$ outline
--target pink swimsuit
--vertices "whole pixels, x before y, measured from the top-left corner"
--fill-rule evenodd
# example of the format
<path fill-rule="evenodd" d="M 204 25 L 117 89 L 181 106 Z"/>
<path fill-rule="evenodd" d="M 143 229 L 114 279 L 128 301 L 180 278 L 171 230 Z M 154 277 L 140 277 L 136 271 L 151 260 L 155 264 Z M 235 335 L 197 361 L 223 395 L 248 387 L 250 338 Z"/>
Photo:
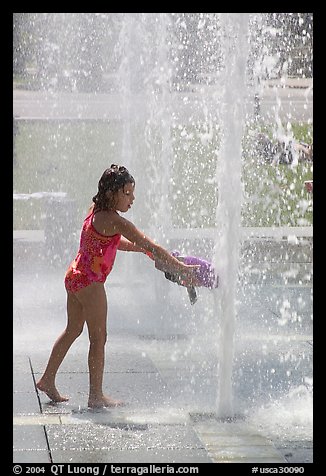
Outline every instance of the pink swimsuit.
<path fill-rule="evenodd" d="M 76 257 L 69 266 L 65 276 L 65 286 L 67 290 L 73 293 L 89 285 L 93 282 L 104 282 L 112 269 L 121 237 L 119 233 L 112 236 L 106 236 L 96 231 L 92 223 L 94 212 L 92 211 L 87 216 L 84 221 L 81 234 L 79 250 Z"/>

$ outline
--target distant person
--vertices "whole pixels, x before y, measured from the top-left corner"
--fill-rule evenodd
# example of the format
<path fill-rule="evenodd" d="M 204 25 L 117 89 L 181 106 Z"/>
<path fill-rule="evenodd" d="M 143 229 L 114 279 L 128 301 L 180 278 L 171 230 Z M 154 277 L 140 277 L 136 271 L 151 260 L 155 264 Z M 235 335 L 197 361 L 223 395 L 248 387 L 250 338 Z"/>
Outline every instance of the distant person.
<path fill-rule="evenodd" d="M 107 337 L 107 302 L 104 284 L 113 266 L 117 250 L 139 252 L 146 254 L 151 258 L 165 264 L 165 269 L 172 273 L 177 273 L 191 284 L 196 284 L 195 272 L 198 266 L 187 265 L 177 259 L 161 246 L 148 237 L 131 222 L 121 216 L 118 212 L 125 213 L 130 209 L 134 201 L 135 180 L 125 167 L 112 164 L 110 168 L 106 169 L 99 180 L 97 193 L 93 198 L 93 203 L 83 223 L 81 234 L 79 251 L 67 270 L 65 277 L 65 285 L 67 293 L 67 327 L 55 342 L 45 371 L 36 385 L 38 389 L 44 392 L 53 402 L 63 402 L 68 400 L 67 396 L 62 396 L 57 389 L 55 382 L 57 372 L 69 348 L 82 332 L 85 322 L 88 328 L 89 342 L 88 366 L 89 370 L 89 388 L 88 407 L 92 408 L 109 407 L 121 405 L 121 401 L 103 394 L 103 378 L 105 354 L 105 345 Z"/>
<path fill-rule="evenodd" d="M 268 163 L 277 164 L 291 164 L 293 161 L 292 145 L 291 141 L 287 144 L 283 141 L 277 140 L 276 142 L 272 142 L 269 138 L 267 134 L 262 133 L 258 133 L 256 139 L 256 152 L 259 158 L 263 160 Z"/>
<path fill-rule="evenodd" d="M 309 145 L 303 142 L 295 142 L 291 140 L 287 142 L 279 140 L 272 142 L 268 135 L 263 133 L 258 133 L 256 137 L 256 150 L 258 157 L 259 157 L 268 163 L 279 164 L 292 164 L 297 153 L 298 162 L 307 161 L 313 161 L 313 144 Z"/>
<path fill-rule="evenodd" d="M 276 153 L 276 147 L 266 134 L 262 133 L 258 133 L 256 136 L 255 144 L 256 152 L 259 158 L 269 163 L 272 162 Z"/>
<path fill-rule="evenodd" d="M 295 148 L 297 152 L 299 157 L 298 158 L 299 161 L 313 161 L 313 144 L 309 145 L 309 144 L 302 142 L 300 142 L 295 144 Z"/>
<path fill-rule="evenodd" d="M 304 182 L 305 189 L 308 191 L 306 192 L 313 193 L 313 180 L 308 180 Z"/>
<path fill-rule="evenodd" d="M 293 143 L 291 140 L 287 143 L 284 141 L 277 141 L 276 150 L 276 158 L 275 162 L 279 164 L 283 164 L 287 165 L 292 164 L 294 158 Z"/>

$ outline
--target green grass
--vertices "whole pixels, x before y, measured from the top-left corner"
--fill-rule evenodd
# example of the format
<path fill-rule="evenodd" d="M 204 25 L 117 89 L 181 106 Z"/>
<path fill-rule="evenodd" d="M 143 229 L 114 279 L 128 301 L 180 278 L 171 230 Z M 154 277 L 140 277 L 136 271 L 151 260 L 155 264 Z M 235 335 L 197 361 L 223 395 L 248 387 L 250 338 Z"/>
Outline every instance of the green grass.
<path fill-rule="evenodd" d="M 66 192 L 68 196 L 76 201 L 77 212 L 81 217 L 91 202 L 92 196 L 96 193 L 98 180 L 103 170 L 116 161 L 116 150 L 121 148 L 119 141 L 120 134 L 117 125 L 100 122 L 67 122 L 63 123 L 55 122 L 20 122 L 15 144 L 16 157 L 13 176 L 15 193 L 29 193 L 45 191 L 50 192 Z M 35 199 L 25 201 L 14 200 L 14 228 L 31 229 L 36 228 L 42 228 L 42 213 L 44 206 L 44 201 Z"/>
<path fill-rule="evenodd" d="M 104 169 L 112 163 L 125 164 L 135 176 L 137 204 L 142 212 L 144 226 L 160 207 L 163 214 L 162 198 L 169 189 L 169 201 L 163 201 L 172 211 L 172 224 L 179 227 L 214 227 L 217 195 L 214 183 L 219 144 L 217 127 L 213 132 L 213 140 L 207 141 L 206 131 L 203 127 L 178 126 L 172 130 L 172 134 L 163 135 L 152 127 L 136 124 L 131 129 L 129 138 L 131 146 L 124 142 L 121 123 L 96 121 L 74 122 L 47 122 L 28 121 L 19 123 L 19 129 L 15 142 L 14 193 L 53 192 L 64 192 L 76 202 L 77 222 L 81 221 L 91 202 L 92 196 L 96 193 L 98 180 Z M 312 196 L 305 191 L 303 184 L 304 180 L 312 179 L 312 163 L 302 163 L 294 168 L 283 165 L 274 166 L 261 162 L 250 148 L 246 135 L 244 139 L 243 172 L 245 195 L 242 213 L 243 226 L 299 225 L 312 224 Z M 26 201 L 14 200 L 14 229 L 43 229 L 46 210 L 44 200 L 31 199 Z M 292 129 L 296 139 L 312 142 L 312 125 L 293 125 Z"/>
<path fill-rule="evenodd" d="M 307 226 L 312 225 L 313 218 L 312 207 L 312 196 L 305 190 L 304 181 L 312 179 L 312 168 L 311 164 L 303 163 L 299 163 L 296 167 L 280 164 L 276 166 L 269 164 L 263 164 L 258 163 L 245 167 L 246 198 L 243 210 L 243 219 L 246 226 Z"/>
<path fill-rule="evenodd" d="M 296 166 L 283 164 L 276 165 L 265 162 L 255 154 L 255 149 L 252 145 L 248 133 L 244 139 L 243 179 L 245 186 L 245 198 L 242 213 L 243 222 L 245 226 L 308 226 L 313 224 L 312 195 L 305 190 L 304 181 L 313 179 L 313 162 L 299 162 Z M 312 143 L 312 136 L 313 132 L 312 125 L 304 124 L 291 124 L 294 140 Z M 265 127 L 265 131 L 272 138 L 272 134 Z"/>

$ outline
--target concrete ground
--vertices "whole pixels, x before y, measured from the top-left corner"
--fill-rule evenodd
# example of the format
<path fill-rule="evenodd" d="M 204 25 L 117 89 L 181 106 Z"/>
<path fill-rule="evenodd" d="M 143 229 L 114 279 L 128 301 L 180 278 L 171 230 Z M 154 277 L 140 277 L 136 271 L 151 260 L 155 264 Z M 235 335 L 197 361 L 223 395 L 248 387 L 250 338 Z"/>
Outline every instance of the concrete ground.
<path fill-rule="evenodd" d="M 232 415 L 228 418 L 219 418 L 217 403 L 218 392 L 221 385 L 218 374 L 219 316 L 214 309 L 212 291 L 200 289 L 197 304 L 190 306 L 185 289 L 167 281 L 146 262 L 133 280 L 129 275 L 129 270 L 138 266 L 138 256 L 117 257 L 116 265 L 106 284 L 109 312 L 104 388 L 107 393 L 126 402 L 125 407 L 95 411 L 87 408 L 88 375 L 87 364 L 88 339 L 86 329 L 71 348 L 59 371 L 57 385 L 61 392 L 70 396 L 68 403 L 54 404 L 35 389 L 35 383 L 44 369 L 54 340 L 65 326 L 65 294 L 63 279 L 66 263 L 49 266 L 43 258 L 43 243 L 14 240 L 14 396 L 13 459 L 15 463 L 203 463 L 313 463 L 312 422 L 312 245 L 310 240 L 295 246 L 288 243 L 261 243 L 259 248 L 248 242 L 243 248 L 244 261 L 241 265 L 241 276 L 237 299 L 237 310 L 232 377 Z"/>

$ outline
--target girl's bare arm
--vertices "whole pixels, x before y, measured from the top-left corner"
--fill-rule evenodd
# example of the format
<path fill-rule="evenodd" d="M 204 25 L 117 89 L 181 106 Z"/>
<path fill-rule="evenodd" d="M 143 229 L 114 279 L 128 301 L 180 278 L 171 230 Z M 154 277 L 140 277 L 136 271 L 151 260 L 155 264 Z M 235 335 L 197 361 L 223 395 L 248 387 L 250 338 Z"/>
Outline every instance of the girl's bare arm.
<path fill-rule="evenodd" d="M 185 274 L 189 277 L 193 276 L 195 269 L 199 267 L 186 265 L 174 257 L 164 248 L 155 242 L 136 227 L 133 223 L 119 215 L 115 215 L 113 224 L 114 232 L 120 234 L 124 237 L 134 246 L 140 248 L 139 251 L 152 253 L 155 261 L 158 261 L 163 264 L 166 269 L 170 271 Z M 123 241 L 123 247 L 127 244 Z"/>
<path fill-rule="evenodd" d="M 139 246 L 138 246 L 127 239 L 123 236 L 121 236 L 121 238 L 118 249 L 122 251 L 135 252 L 140 252 L 145 254 L 151 258 L 152 259 L 154 259 L 152 253 L 149 252 Z"/>
<path fill-rule="evenodd" d="M 134 243 L 130 241 L 123 236 L 121 236 L 121 238 L 118 249 L 124 251 L 143 252 L 145 252 L 145 250 Z"/>

